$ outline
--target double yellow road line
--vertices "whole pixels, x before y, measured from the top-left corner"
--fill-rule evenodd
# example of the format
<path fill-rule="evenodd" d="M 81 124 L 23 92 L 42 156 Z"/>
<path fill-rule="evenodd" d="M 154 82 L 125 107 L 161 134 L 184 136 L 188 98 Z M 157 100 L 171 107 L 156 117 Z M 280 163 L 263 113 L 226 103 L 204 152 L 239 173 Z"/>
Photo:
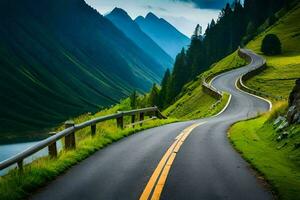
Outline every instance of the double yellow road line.
<path fill-rule="evenodd" d="M 140 195 L 140 200 L 149 200 L 147 199 L 155 200 L 159 200 L 164 186 L 166 182 L 170 169 L 173 163 L 177 153 L 182 145 L 186 139 L 195 128 L 207 122 L 203 122 L 201 123 L 197 123 L 190 126 L 183 130 L 175 139 L 174 143 L 171 145 L 162 158 L 159 163 L 149 180 L 141 196 Z M 152 197 L 150 199 L 150 197 L 152 193 Z"/>

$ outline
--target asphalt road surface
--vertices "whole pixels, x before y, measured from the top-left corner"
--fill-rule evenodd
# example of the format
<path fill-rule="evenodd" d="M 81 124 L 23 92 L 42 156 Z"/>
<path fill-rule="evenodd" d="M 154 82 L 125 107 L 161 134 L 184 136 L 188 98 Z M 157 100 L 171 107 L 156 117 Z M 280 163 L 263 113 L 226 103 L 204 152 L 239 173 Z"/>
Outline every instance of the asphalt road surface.
<path fill-rule="evenodd" d="M 258 66 L 263 62 L 262 58 L 245 49 L 252 58 L 252 62 L 247 66 L 221 75 L 212 81 L 212 85 L 219 90 L 228 92 L 233 96 L 226 110 L 221 114 L 214 117 L 193 121 L 176 123 L 146 130 L 121 140 L 99 151 L 79 164 L 70 169 L 67 173 L 54 180 L 31 197 L 31 199 L 40 200 L 112 200 L 158 199 L 173 200 L 194 200 L 226 199 L 249 200 L 272 199 L 271 193 L 260 184 L 249 166 L 233 148 L 227 138 L 227 131 L 231 124 L 240 120 L 252 117 L 261 112 L 267 111 L 270 106 L 268 102 L 240 91 L 235 87 L 235 83 L 240 75 Z"/>

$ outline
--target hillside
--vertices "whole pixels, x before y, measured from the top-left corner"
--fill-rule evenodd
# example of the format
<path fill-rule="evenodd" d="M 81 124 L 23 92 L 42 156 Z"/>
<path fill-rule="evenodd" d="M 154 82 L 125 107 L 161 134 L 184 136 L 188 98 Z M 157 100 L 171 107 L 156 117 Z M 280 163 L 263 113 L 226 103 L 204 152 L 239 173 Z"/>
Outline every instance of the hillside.
<path fill-rule="evenodd" d="M 247 47 L 251 49 L 260 54 L 263 54 L 260 52 L 261 42 L 265 35 L 270 34 L 276 34 L 279 38 L 281 40 L 283 53 L 277 56 L 264 56 L 267 60 L 267 64 L 268 68 L 262 73 L 246 82 L 249 87 L 274 95 L 281 95 L 287 99 L 288 95 L 293 87 L 296 79 L 300 77 L 300 25 L 298 22 L 300 15 L 300 3 L 296 6 L 283 17 L 278 20 L 275 24 L 260 35 L 248 44 Z M 276 14 L 280 16 L 280 13 Z"/>
<path fill-rule="evenodd" d="M 123 10 L 119 8 L 115 8 L 112 12 L 105 16 L 107 18 L 131 40 L 157 62 L 162 65 L 165 69 L 170 68 L 173 66 L 173 59 L 163 50 L 148 36 L 142 31 L 135 21 L 133 21 L 127 13 Z"/>
<path fill-rule="evenodd" d="M 163 74 L 164 68 L 140 49 L 110 22 L 82 0 L 67 0 L 63 1 L 57 0 L 43 0 L 39 1 L 27 0 L 23 1 L 9 0 L 0 1 L 0 72 L 1 76 L 0 83 L 1 98 L 0 135 L 5 137 L 4 133 L 19 131 L 27 132 L 52 127 L 73 116 L 86 112 L 95 111 L 102 107 L 116 103 L 122 98 L 129 95 L 134 88 L 142 91 L 147 91 L 154 82 L 159 82 Z"/>
<path fill-rule="evenodd" d="M 278 35 L 281 40 L 283 48 L 283 54 L 278 56 L 266 57 L 268 68 L 260 74 L 245 83 L 250 87 L 277 96 L 281 95 L 286 98 L 293 87 L 296 79 L 300 77 L 300 66 L 299 33 L 300 27 L 297 19 L 299 18 L 300 14 L 299 4 L 285 15 L 283 14 L 287 11 L 283 10 L 276 14 L 279 19 L 276 23 L 250 42 L 246 47 L 255 51 L 256 53 L 261 54 L 260 49 L 261 42 L 264 36 L 269 33 L 274 33 Z M 210 107 L 216 100 L 210 97 L 201 90 L 200 86 L 202 77 L 208 77 L 211 75 L 226 71 L 238 67 L 243 66 L 246 62 L 239 58 L 236 52 L 235 52 L 212 65 L 209 70 L 200 75 L 197 79 L 187 84 L 186 85 L 174 104 L 168 107 L 165 111 L 165 113 L 171 116 L 182 117 L 188 119 L 202 117 Z M 195 99 L 198 99 L 202 104 L 196 103 Z M 284 15 L 281 19 L 281 15 Z"/>
<path fill-rule="evenodd" d="M 185 47 L 190 44 L 190 39 L 186 36 L 184 35 L 180 32 L 174 27 L 162 18 L 159 18 L 152 13 L 149 13 L 145 18 L 141 16 L 137 17 L 135 21 L 139 26 L 142 30 L 144 32 L 149 36 L 166 52 L 174 59 L 181 50 L 184 46 Z"/>
<path fill-rule="evenodd" d="M 224 106 L 224 102 L 226 105 L 227 99 L 223 99 L 222 102 L 219 102 L 215 99 L 203 91 L 201 86 L 202 84 L 202 79 L 211 75 L 219 74 L 226 71 L 239 67 L 244 66 L 245 62 L 237 54 L 237 52 L 230 55 L 216 63 L 211 66 L 210 69 L 200 75 L 194 80 L 184 86 L 183 90 L 175 102 L 175 103 L 168 107 L 164 112 L 166 115 L 178 118 L 187 119 L 197 119 L 203 117 L 209 116 L 215 114 L 219 111 L 218 108 L 211 107 L 215 104 L 220 107 Z"/>

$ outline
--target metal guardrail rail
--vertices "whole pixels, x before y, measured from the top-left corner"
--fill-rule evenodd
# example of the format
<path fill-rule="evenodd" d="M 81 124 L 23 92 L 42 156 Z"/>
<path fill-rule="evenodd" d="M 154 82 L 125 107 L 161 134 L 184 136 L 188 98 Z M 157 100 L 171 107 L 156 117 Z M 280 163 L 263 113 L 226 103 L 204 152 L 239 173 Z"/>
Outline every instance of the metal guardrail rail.
<path fill-rule="evenodd" d="M 157 107 L 150 107 L 148 108 L 140 109 L 128 111 L 122 111 L 115 114 L 100 117 L 84 122 L 80 124 L 76 124 L 72 121 L 67 121 L 65 124 L 65 129 L 50 137 L 42 141 L 20 153 L 4 161 L 0 162 L 0 170 L 6 169 L 12 165 L 17 164 L 19 169 L 22 171 L 23 169 L 23 161 L 30 156 L 39 151 L 47 147 L 48 147 L 49 156 L 55 158 L 57 157 L 57 143 L 60 139 L 65 138 L 65 144 L 64 146 L 66 150 L 75 149 L 76 145 L 75 135 L 76 131 L 83 129 L 90 126 L 91 128 L 91 134 L 94 135 L 96 134 L 96 127 L 97 123 L 115 119 L 117 120 L 117 126 L 120 128 L 124 128 L 124 116 L 131 116 L 131 123 L 136 124 L 135 120 L 137 115 L 139 115 L 139 123 L 141 126 L 144 121 L 145 114 L 150 114 L 154 117 L 150 119 L 157 119 L 155 118 L 163 119 L 167 119 L 162 114 Z"/>
<path fill-rule="evenodd" d="M 238 87 L 247 92 L 252 94 L 264 97 L 271 98 L 277 100 L 285 100 L 285 98 L 281 96 L 277 96 L 263 92 L 247 87 L 244 83 L 244 81 L 246 81 L 262 72 L 262 71 L 266 69 L 266 60 L 267 59 L 263 58 L 261 63 L 254 67 L 256 68 L 252 69 L 245 73 L 239 78 L 237 83 Z M 252 58 L 242 49 L 239 49 L 238 52 L 239 56 L 244 59 L 251 63 L 252 62 Z"/>

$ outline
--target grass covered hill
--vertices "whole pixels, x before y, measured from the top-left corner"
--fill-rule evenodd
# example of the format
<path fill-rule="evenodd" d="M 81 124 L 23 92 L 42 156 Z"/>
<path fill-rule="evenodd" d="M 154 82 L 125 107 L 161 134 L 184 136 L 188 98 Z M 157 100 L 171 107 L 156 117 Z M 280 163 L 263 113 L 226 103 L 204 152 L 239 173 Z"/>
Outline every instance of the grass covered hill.
<path fill-rule="evenodd" d="M 164 71 L 164 68 L 140 49 L 110 22 L 82 0 L 42 0 L 38 1 L 30 0 L 19 1 L 15 0 L 2 0 L 0 4 L 0 94 L 1 98 L 0 109 L 0 137 L 5 133 L 17 131 L 32 131 L 54 126 L 72 116 L 77 116 L 82 113 L 97 110 L 102 106 L 106 106 L 116 103 L 123 97 L 128 96 L 133 89 L 137 89 L 141 91 L 147 91 L 151 86 L 153 82 L 159 82 Z"/>
<path fill-rule="evenodd" d="M 300 25 L 299 21 L 300 15 L 300 2 L 296 6 L 285 15 L 279 19 L 276 23 L 261 34 L 247 45 L 247 48 L 249 48 L 260 54 L 262 54 L 260 50 L 261 44 L 264 37 L 268 34 L 274 34 L 278 36 L 281 42 L 282 46 L 282 54 L 275 56 L 267 56 L 263 55 L 267 61 L 267 68 L 265 71 L 246 82 L 249 87 L 274 95 L 279 95 L 287 98 L 295 83 L 295 80 L 300 77 Z M 277 13 L 277 17 L 281 17 L 282 12 Z"/>
<path fill-rule="evenodd" d="M 208 94 L 203 91 L 201 86 L 202 84 L 202 79 L 233 69 L 246 65 L 245 61 L 238 56 L 237 52 L 235 52 L 230 55 L 212 65 L 208 70 L 201 74 L 194 80 L 185 85 L 182 91 L 178 96 L 176 101 L 164 111 L 164 114 L 174 117 L 184 119 L 196 119 L 213 115 L 220 111 L 227 102 L 229 96 L 225 96 L 220 102 Z M 216 107 L 212 106 L 216 104 Z"/>

